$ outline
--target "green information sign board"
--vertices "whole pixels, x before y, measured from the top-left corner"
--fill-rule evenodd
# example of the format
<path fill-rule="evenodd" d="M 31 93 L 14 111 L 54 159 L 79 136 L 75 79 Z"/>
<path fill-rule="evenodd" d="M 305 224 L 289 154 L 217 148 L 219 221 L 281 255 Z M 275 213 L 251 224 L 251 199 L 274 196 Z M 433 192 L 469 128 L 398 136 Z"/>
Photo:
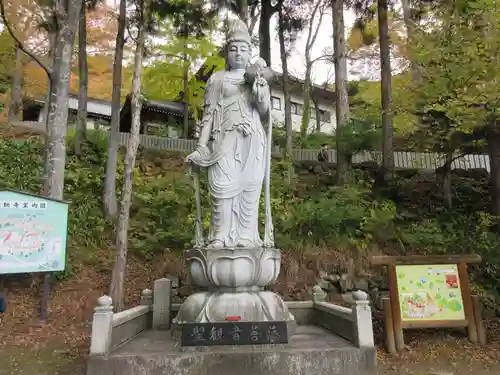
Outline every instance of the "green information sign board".
<path fill-rule="evenodd" d="M 397 283 L 401 313 L 401 320 L 404 322 L 419 321 L 443 321 L 464 320 L 465 316 L 460 281 L 456 264 L 449 264 L 445 265 L 396 265 Z"/>
<path fill-rule="evenodd" d="M 13 191 L 0 191 L 0 274 L 5 274 L 60 271 L 64 270 L 66 261 L 66 251 L 68 208 L 67 203 Z"/>

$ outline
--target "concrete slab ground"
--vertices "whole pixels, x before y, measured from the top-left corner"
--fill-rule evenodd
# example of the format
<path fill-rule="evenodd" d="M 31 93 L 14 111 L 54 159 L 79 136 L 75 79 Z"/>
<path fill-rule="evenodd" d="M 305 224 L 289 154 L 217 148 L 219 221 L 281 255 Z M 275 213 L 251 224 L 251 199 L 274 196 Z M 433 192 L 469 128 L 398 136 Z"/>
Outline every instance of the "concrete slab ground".
<path fill-rule="evenodd" d="M 168 331 L 145 331 L 107 356 L 93 356 L 88 360 L 87 375 L 287 375 L 376 375 L 376 357 L 374 349 L 358 349 L 349 342 L 317 326 L 299 326 L 288 344 L 272 346 L 222 346 L 206 347 L 181 351 L 177 342 Z"/>

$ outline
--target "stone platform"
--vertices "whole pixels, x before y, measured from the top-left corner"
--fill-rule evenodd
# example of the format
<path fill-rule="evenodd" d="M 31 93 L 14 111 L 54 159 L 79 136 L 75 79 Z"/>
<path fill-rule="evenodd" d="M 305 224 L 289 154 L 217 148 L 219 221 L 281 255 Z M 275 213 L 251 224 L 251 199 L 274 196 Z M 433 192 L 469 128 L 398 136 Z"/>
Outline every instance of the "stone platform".
<path fill-rule="evenodd" d="M 290 340 L 289 344 L 272 346 L 237 346 L 186 348 L 181 352 L 177 342 L 168 331 L 144 331 L 106 356 L 91 356 L 88 363 L 87 375 L 286 375 L 376 375 L 375 348 L 359 349 L 350 342 L 322 328 L 311 325 L 299 325 L 294 336 Z"/>

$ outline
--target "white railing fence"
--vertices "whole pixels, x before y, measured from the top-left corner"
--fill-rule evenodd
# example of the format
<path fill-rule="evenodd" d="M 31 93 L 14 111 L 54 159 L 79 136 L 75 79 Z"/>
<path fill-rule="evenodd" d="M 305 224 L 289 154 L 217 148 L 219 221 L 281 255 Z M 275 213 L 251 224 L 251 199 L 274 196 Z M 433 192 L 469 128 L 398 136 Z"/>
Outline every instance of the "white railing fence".
<path fill-rule="evenodd" d="M 403 169 L 426 169 L 433 170 L 444 164 L 445 155 L 437 153 L 401 152 L 394 152 L 395 167 Z M 175 151 L 188 153 L 194 150 L 196 146 L 196 140 L 188 139 L 170 138 L 146 135 L 140 135 L 140 143 L 143 148 Z M 485 169 L 490 172 L 489 155 L 471 154 L 455 159 L 452 164 L 452 169 Z M 315 161 L 320 150 L 318 149 L 294 149 L 292 153 L 292 159 L 296 161 Z M 357 154 L 353 157 L 353 162 L 357 164 L 371 161 L 379 163 L 382 158 L 381 152 L 375 151 L 364 151 Z M 120 144 L 125 146 L 130 135 L 129 133 L 120 133 Z M 336 150 L 328 150 L 329 159 L 332 163 L 336 161 Z M 273 150 L 273 154 L 277 156 L 282 155 L 284 150 L 276 145 Z M 105 131 L 99 131 L 103 137 L 109 138 L 109 132 Z"/>

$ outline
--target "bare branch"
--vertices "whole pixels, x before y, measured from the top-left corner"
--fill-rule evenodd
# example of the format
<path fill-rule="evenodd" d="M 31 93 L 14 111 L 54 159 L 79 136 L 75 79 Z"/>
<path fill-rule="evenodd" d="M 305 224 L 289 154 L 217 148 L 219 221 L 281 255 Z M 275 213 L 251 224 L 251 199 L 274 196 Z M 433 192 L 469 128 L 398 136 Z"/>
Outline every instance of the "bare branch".
<path fill-rule="evenodd" d="M 318 1 L 315 6 L 309 19 L 308 32 L 308 34 L 306 44 L 306 52 L 311 49 L 312 45 L 311 41 L 314 33 L 313 30 L 314 20 L 317 12 L 320 5 L 320 1 Z"/>
<path fill-rule="evenodd" d="M 315 5 L 309 20 L 308 34 L 305 49 L 306 66 L 311 66 L 312 62 L 310 54 L 319 33 L 319 29 L 321 25 L 323 16 L 325 12 L 326 5 L 323 0 L 315 0 L 317 1 Z M 319 11 L 319 19 L 316 25 L 316 27 L 314 30 L 314 21 Z"/>
<path fill-rule="evenodd" d="M 256 11 L 261 7 L 259 6 L 260 2 L 256 2 L 252 4 L 250 14 L 250 24 L 248 30 L 249 30 L 249 34 L 252 35 L 253 33 L 253 31 L 259 18 L 260 12 Z"/>
<path fill-rule="evenodd" d="M 319 61 L 328 61 L 333 62 L 333 57 L 331 54 L 327 53 L 325 53 L 315 58 L 310 60 L 310 63 L 311 65 Z"/>
<path fill-rule="evenodd" d="M 312 46 L 316 41 L 317 37 L 319 33 L 319 29 L 322 23 L 322 20 L 325 13 L 326 5 L 322 0 L 318 0 L 318 4 L 319 8 L 317 9 L 319 12 L 319 19 L 316 26 L 316 29 L 312 37 L 310 46 L 312 47 Z M 312 26 L 312 21 L 311 23 L 311 28 Z"/>
<path fill-rule="evenodd" d="M 12 38 L 13 38 L 17 47 L 36 62 L 46 73 L 51 81 L 53 70 L 42 62 L 37 56 L 27 49 L 15 34 L 10 24 L 7 19 L 5 12 L 4 0 L 0 0 L 0 12 L 4 25 Z"/>
<path fill-rule="evenodd" d="M 131 38 L 130 39 L 134 42 L 133 43 L 137 44 L 137 39 L 134 37 L 130 28 L 130 24 L 128 23 L 127 22 L 126 27 L 128 36 L 129 37 L 125 39 Z"/>

